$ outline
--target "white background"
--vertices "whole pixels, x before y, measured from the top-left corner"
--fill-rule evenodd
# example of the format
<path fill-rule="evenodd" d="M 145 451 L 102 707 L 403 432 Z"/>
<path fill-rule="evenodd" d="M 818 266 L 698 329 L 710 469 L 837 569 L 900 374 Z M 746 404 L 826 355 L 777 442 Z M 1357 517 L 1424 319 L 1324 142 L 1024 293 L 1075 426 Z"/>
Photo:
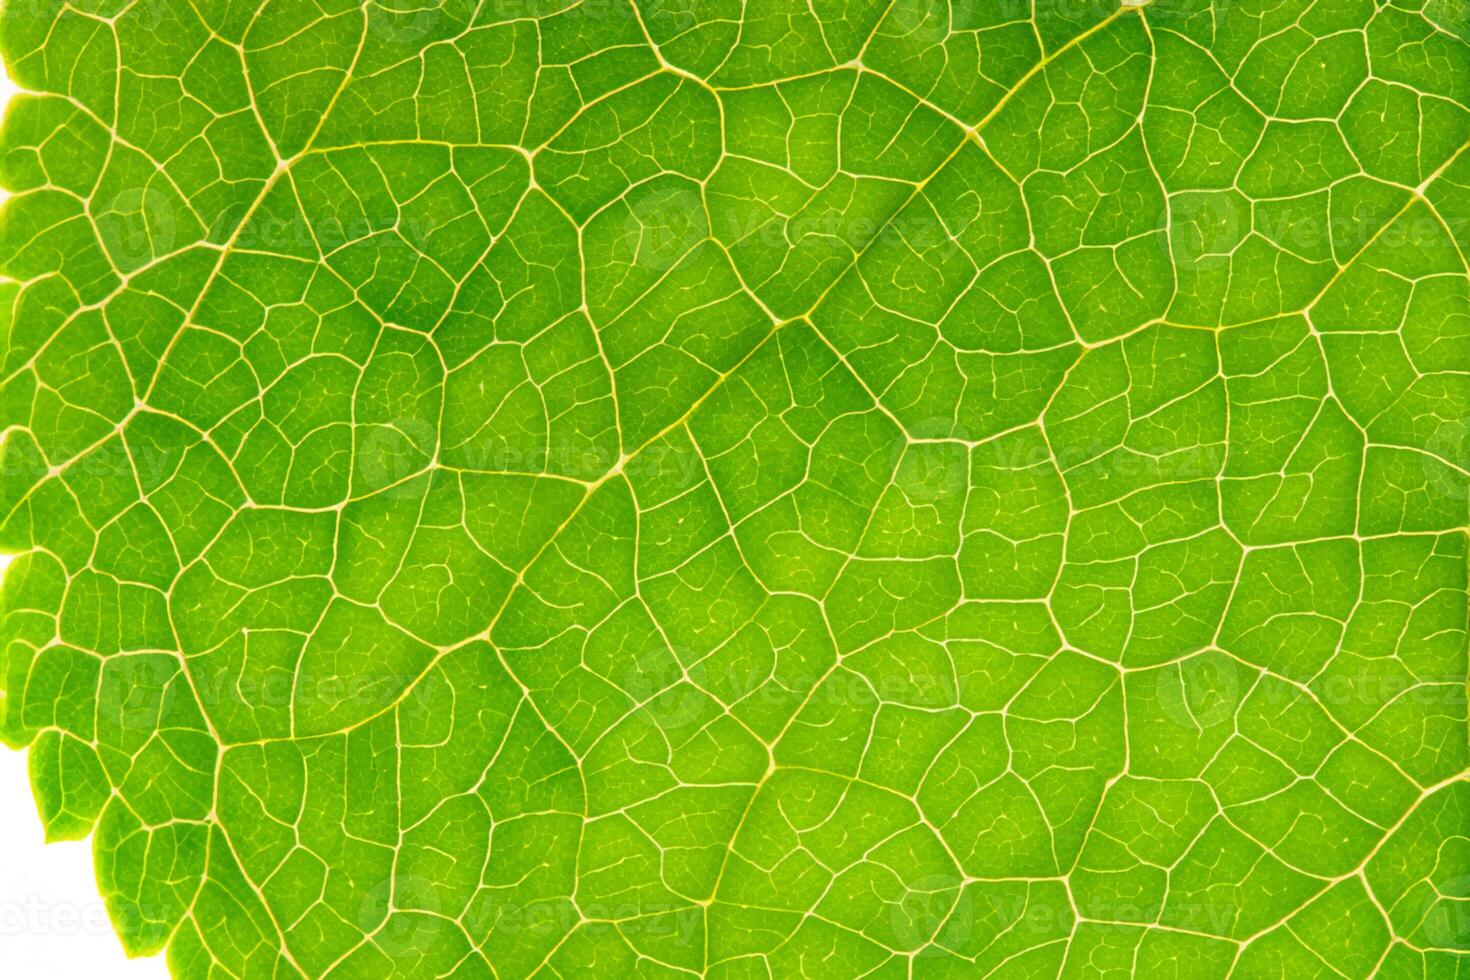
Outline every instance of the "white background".
<path fill-rule="evenodd" d="M 28 783 L 26 754 L 0 747 L 0 976 L 10 980 L 169 980 L 164 958 L 128 960 L 108 920 L 94 877 L 91 840 L 44 845 L 43 830 Z"/>
<path fill-rule="evenodd" d="M 128 960 L 108 919 L 97 888 L 91 854 L 91 840 L 44 845 L 44 833 L 28 782 L 26 753 L 10 751 L 0 744 L 0 976 L 9 980 L 169 980 L 164 958 Z M 15 89 L 0 69 L 0 104 L 9 100 Z"/>

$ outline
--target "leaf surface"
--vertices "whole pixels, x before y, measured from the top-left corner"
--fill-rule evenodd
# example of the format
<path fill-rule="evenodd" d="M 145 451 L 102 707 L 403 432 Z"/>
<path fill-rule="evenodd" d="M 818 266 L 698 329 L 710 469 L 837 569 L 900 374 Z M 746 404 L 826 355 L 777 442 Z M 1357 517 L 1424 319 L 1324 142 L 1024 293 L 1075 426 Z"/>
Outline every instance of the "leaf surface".
<path fill-rule="evenodd" d="M 70 0 L 17 0 L 0 13 L 0 48 L 23 93 L 7 110 L 3 148 L 0 546 L 16 556 L 1 588 L 0 734 L 24 748 L 49 836 L 94 838 L 99 879 L 126 949 L 167 954 L 180 979 L 590 977 L 1457 977 L 1470 963 L 1470 754 L 1465 701 L 1470 414 L 1470 24 L 1453 1 L 975 2 L 971 0 Z"/>

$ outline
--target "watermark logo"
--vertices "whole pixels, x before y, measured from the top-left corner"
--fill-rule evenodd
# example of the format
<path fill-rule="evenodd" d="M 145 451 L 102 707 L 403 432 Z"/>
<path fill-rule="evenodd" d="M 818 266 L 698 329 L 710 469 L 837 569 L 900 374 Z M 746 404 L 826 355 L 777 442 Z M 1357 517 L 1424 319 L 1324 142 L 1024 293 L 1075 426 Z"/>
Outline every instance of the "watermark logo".
<path fill-rule="evenodd" d="M 885 34 L 903 37 L 929 45 L 943 43 L 954 33 L 969 23 L 973 0 L 897 0 L 889 9 L 883 28 Z"/>
<path fill-rule="evenodd" d="M 388 424 L 374 424 L 362 426 L 357 431 L 354 457 L 356 488 L 359 493 L 383 490 L 393 498 L 415 496 L 421 489 L 411 481 L 412 477 L 425 471 L 438 440 L 437 427 L 425 419 L 403 418 Z"/>
<path fill-rule="evenodd" d="M 689 651 L 671 651 L 661 646 L 655 646 L 633 659 L 626 675 L 617 681 L 624 693 L 638 706 L 636 712 L 663 731 L 674 731 L 694 723 L 708 714 L 709 699 L 680 672 L 676 672 L 680 653 L 692 658 Z"/>
<path fill-rule="evenodd" d="M 1174 669 L 1161 669 L 1156 672 L 1156 695 L 1164 716 L 1182 728 L 1203 731 L 1227 722 L 1234 716 L 1240 698 L 1241 686 L 1241 667 L 1235 660 L 1217 651 L 1210 651 L 1184 660 Z"/>
<path fill-rule="evenodd" d="M 19 900 L 0 902 L 0 937 L 54 935 L 59 936 L 110 935 L 114 932 L 104 901 L 84 902 L 51 901 L 34 895 Z"/>
<path fill-rule="evenodd" d="M 152 190 L 146 187 L 126 187 L 94 213 L 103 244 L 116 267 L 125 272 L 130 272 L 173 250 L 178 232 L 178 223 L 172 201 L 161 191 Z"/>
<path fill-rule="evenodd" d="M 708 235 L 708 221 L 702 198 L 692 187 L 682 183 L 661 182 L 641 189 L 630 196 L 626 233 L 636 265 L 664 272 L 671 268 Z"/>
<path fill-rule="evenodd" d="M 968 492 L 970 480 L 970 451 L 962 436 L 950 439 L 931 441 L 901 441 L 895 453 L 892 483 L 912 505 L 930 505 L 949 500 L 963 500 Z"/>
<path fill-rule="evenodd" d="M 1443 422 L 1435 430 L 1425 447 L 1424 468 L 1429 490 L 1432 496 L 1442 499 L 1465 500 L 1470 493 L 1470 478 L 1465 474 L 1470 468 L 1470 419 L 1459 418 Z"/>
<path fill-rule="evenodd" d="M 953 874 L 938 874 L 921 878 L 909 883 L 902 899 L 893 905 L 890 914 L 890 924 L 899 949 L 915 951 L 917 957 L 946 955 L 947 951 L 962 948 L 969 939 L 975 918 L 971 897 L 961 878 Z"/>
<path fill-rule="evenodd" d="M 1463 950 L 1470 948 L 1470 875 L 1458 875 L 1433 888 L 1430 896 L 1425 903 L 1421 918 L 1421 934 L 1434 948 Z"/>
<path fill-rule="evenodd" d="M 390 44 L 410 44 L 424 40 L 434 32 L 445 18 L 448 0 L 370 0 L 366 7 L 368 31 L 371 36 L 382 42 Z"/>
<path fill-rule="evenodd" d="M 1207 191 L 1181 194 L 1173 198 L 1170 204 L 1170 225 L 1172 232 L 1168 239 L 1173 258 L 1185 269 L 1201 272 L 1227 265 L 1250 228 L 1249 204 L 1232 191 Z"/>
<path fill-rule="evenodd" d="M 165 655 L 138 655 L 115 660 L 104 675 L 98 706 L 99 718 L 116 722 L 121 731 L 151 734 L 157 730 L 164 713 L 165 702 L 170 686 L 180 674 L 179 662 Z"/>
<path fill-rule="evenodd" d="M 428 950 L 438 937 L 439 930 L 434 926 L 434 917 L 440 913 L 440 903 L 437 890 L 432 882 L 412 875 L 390 875 L 371 889 L 361 904 L 358 925 L 375 945 L 391 958 L 408 956 Z"/>

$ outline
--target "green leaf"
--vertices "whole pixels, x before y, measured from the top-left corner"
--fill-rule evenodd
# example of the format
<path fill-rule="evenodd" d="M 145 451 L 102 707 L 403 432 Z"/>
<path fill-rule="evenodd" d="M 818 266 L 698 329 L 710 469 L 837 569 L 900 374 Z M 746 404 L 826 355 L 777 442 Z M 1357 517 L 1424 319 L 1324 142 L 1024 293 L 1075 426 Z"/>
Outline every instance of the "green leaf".
<path fill-rule="evenodd" d="M 49 837 L 94 837 L 99 883 L 129 953 L 166 952 L 180 980 L 587 977 L 1453 977 L 1470 968 L 1470 727 L 1466 712 L 1467 527 L 1470 515 L 1470 23 L 1448 0 L 1088 0 L 255 0 L 17 0 L 0 11 L 0 47 L 20 89 L 0 136 L 0 178 L 13 194 L 0 216 L 0 548 L 14 555 L 0 591 L 0 735 L 30 753 L 33 787 Z"/>

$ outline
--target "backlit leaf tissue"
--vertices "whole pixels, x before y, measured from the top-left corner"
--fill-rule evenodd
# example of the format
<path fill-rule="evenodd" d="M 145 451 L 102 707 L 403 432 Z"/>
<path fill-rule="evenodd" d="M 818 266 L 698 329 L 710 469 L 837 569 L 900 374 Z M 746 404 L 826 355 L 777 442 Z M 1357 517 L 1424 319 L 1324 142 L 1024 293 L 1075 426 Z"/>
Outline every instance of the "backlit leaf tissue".
<path fill-rule="evenodd" d="M 127 951 L 162 953 L 179 980 L 622 978 L 1461 978 L 1470 968 L 1470 804 L 1466 634 L 1470 445 L 1470 7 L 1453 0 L 42 0 L 0 6 L 0 51 L 17 86 L 0 139 L 0 430 L 0 549 L 14 555 L 0 590 L 0 734 L 29 753 L 33 789 L 50 838 L 93 837 L 98 878 Z"/>

